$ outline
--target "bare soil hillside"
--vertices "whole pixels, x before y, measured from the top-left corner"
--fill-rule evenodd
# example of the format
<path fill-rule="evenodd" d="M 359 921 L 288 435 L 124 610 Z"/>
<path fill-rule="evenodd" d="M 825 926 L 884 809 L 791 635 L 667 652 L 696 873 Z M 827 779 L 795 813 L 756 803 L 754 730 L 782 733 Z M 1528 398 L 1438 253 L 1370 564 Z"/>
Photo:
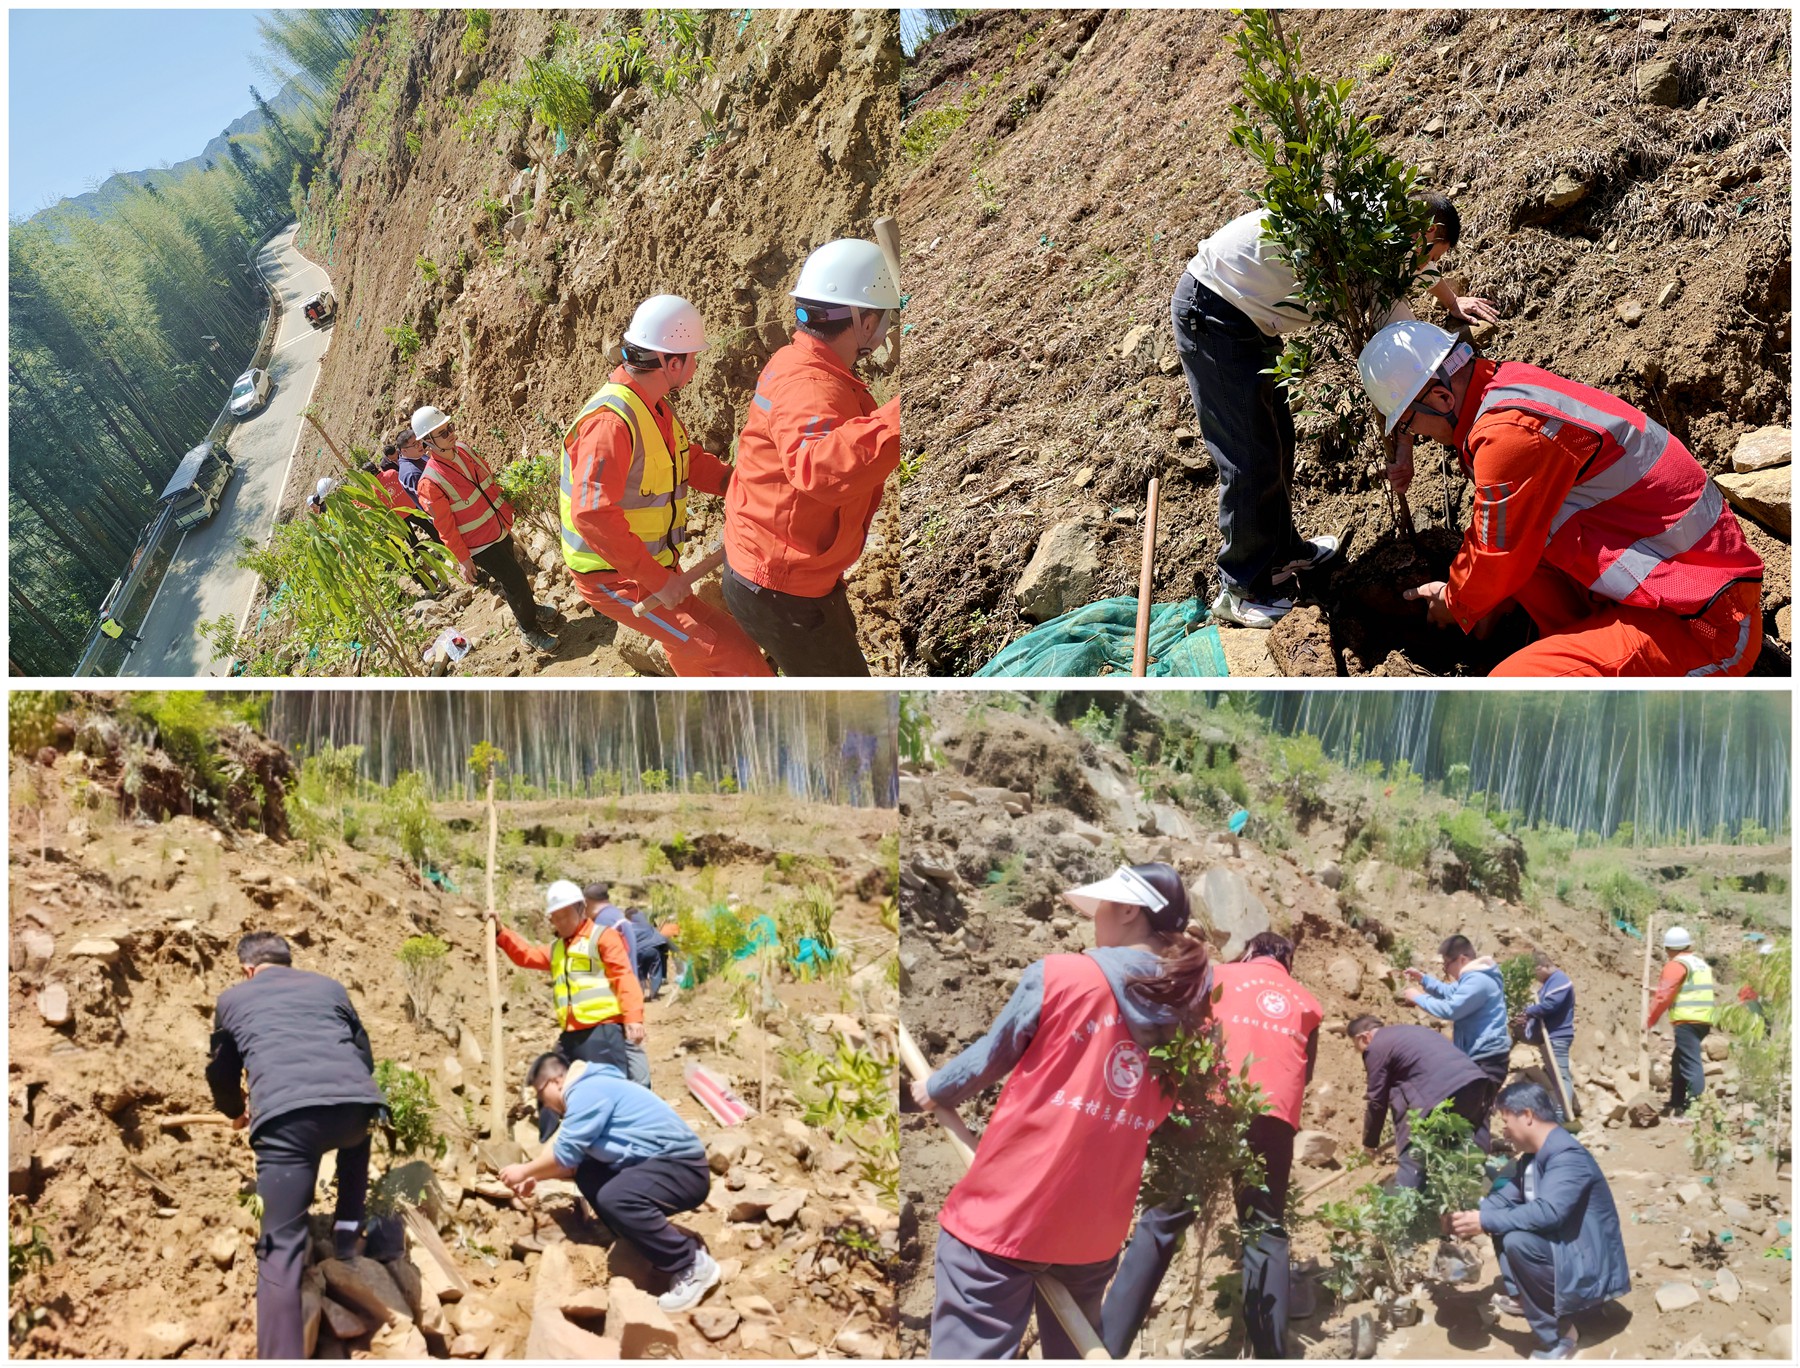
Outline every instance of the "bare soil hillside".
<path fill-rule="evenodd" d="M 159 1116 L 212 1110 L 203 1076 L 215 997 L 238 977 L 233 945 L 250 928 L 287 935 L 298 965 L 342 980 L 365 1021 L 376 1053 L 430 1079 L 447 1154 L 429 1166 L 436 1192 L 425 1205 L 467 1295 L 436 1297 L 430 1257 L 414 1239 L 410 1255 L 432 1295 L 411 1291 L 410 1315 L 383 1329 L 331 1298 L 318 1357 L 527 1357 L 578 1291 L 591 1294 L 569 1323 L 638 1353 L 787 1359 L 891 1356 L 897 1213 L 835 1123 L 804 1119 L 819 1085 L 801 1052 L 859 1051 L 892 1077 L 894 934 L 881 923 L 891 881 L 893 812 L 727 797 L 502 804 L 501 907 L 527 934 L 542 936 L 541 886 L 548 877 L 613 878 L 616 897 L 649 906 L 733 902 L 774 911 L 812 885 L 828 891 L 844 970 L 804 983 L 785 971 L 766 1018 L 746 1015 L 741 973 L 665 991 L 647 1010 L 653 1086 L 706 1141 L 717 1178 L 706 1205 L 682 1218 L 724 1264 L 726 1283 L 664 1331 L 632 1307 L 616 1278 L 657 1293 L 656 1276 L 589 1214 L 570 1183 L 551 1183 L 522 1203 L 497 1184 L 492 1167 L 536 1151 L 521 1080 L 525 1063 L 555 1038 L 547 980 L 502 961 L 507 1135 L 487 1137 L 489 1020 L 481 908 L 485 816 L 479 804 L 439 806 L 458 853 L 445 868 L 458 893 L 426 883 L 382 836 L 307 850 L 238 822 L 120 817 L 121 757 L 70 750 L 70 730 L 23 775 L 15 768 L 10 852 L 9 1171 L 14 1249 L 37 1236 L 54 1260 L 11 1283 L 15 1357 L 254 1357 L 255 1219 L 240 1198 L 253 1189 L 254 1158 L 241 1134 L 211 1126 L 164 1132 Z M 430 932 L 449 942 L 448 971 L 423 1019 L 408 1006 L 396 956 L 403 939 Z M 698 1062 L 722 1075 L 757 1112 L 743 1126 L 722 1129 L 684 1088 L 683 1069 Z M 330 1162 L 314 1206 L 316 1251 L 329 1251 Z M 375 1141 L 375 1173 L 400 1165 Z"/>
<path fill-rule="evenodd" d="M 967 18 L 925 45 L 903 74 L 903 140 L 912 170 L 901 190 L 911 301 L 902 620 L 908 669 L 966 675 L 1031 625 L 1013 591 L 1039 543 L 1055 529 L 1081 550 L 1052 571 L 1063 609 L 1135 590 L 1147 478 L 1163 477 L 1155 595 L 1164 602 L 1217 591 L 1217 482 L 1174 351 L 1168 301 L 1198 241 L 1250 207 L 1251 166 L 1226 140 L 1241 67 L 1225 41 L 1235 22 L 1223 11 L 989 11 Z M 1452 194 L 1463 216 L 1462 244 L 1443 265 L 1498 304 L 1503 321 L 1476 338 L 1488 355 L 1537 364 L 1620 395 L 1669 427 L 1713 473 L 1725 471 L 1740 436 L 1791 419 L 1790 18 L 1784 11 L 1552 11 L 1311 11 L 1290 20 L 1311 68 L 1330 80 L 1351 78 L 1385 145 L 1417 165 L 1422 186 Z M 1332 614 L 1356 617 L 1362 640 L 1338 643 L 1323 672 L 1373 673 L 1398 648 L 1397 672 L 1484 673 L 1480 652 L 1419 660 L 1409 604 L 1393 615 L 1366 597 L 1360 563 L 1395 559 L 1383 482 L 1370 456 L 1329 450 L 1327 419 L 1302 416 L 1295 513 L 1301 531 L 1353 533 L 1345 584 L 1304 586 Z M 1778 529 L 1740 518 L 1765 563 L 1765 627 L 1785 644 L 1790 556 L 1784 515 Z M 1434 528 L 1466 521 L 1470 492 L 1430 456 L 1411 497 L 1416 520 Z M 1266 637 L 1226 630 L 1233 673 L 1316 672 L 1268 655 Z M 1775 650 L 1766 669 L 1786 673 L 1785 651 Z"/>
<path fill-rule="evenodd" d="M 872 236 L 873 218 L 892 212 L 891 165 L 897 118 L 898 22 L 892 10 L 701 11 L 703 45 L 717 69 L 684 95 L 651 98 L 647 82 L 618 94 L 589 138 L 562 151 L 541 125 L 515 141 L 459 132 L 458 122 L 486 80 L 514 82 L 551 49 L 555 25 L 572 25 L 588 41 L 605 26 L 650 21 L 629 11 L 493 10 L 486 46 L 472 57 L 462 51 L 468 11 L 402 11 L 353 66 L 330 127 L 326 158 L 331 180 L 310 199 L 308 250 L 331 271 L 342 309 L 316 398 L 322 423 L 341 442 L 372 447 L 423 403 L 451 412 L 474 449 L 495 465 L 560 449 L 563 430 L 616 363 L 616 344 L 637 302 L 660 291 L 689 297 L 707 319 L 712 346 L 677 409 L 706 450 L 730 456 L 761 367 L 793 331 L 789 288 L 810 249 L 840 235 Z M 555 475 L 533 500 L 541 513 L 516 531 L 545 601 L 553 601 L 572 623 L 550 662 L 520 647 L 503 602 L 485 590 L 419 609 L 460 627 L 478 647 L 457 669 L 479 675 L 668 673 L 659 648 L 592 615 L 575 594 L 555 542 Z M 898 663 L 895 593 L 897 501 L 890 498 L 851 584 L 867 656 L 878 671 Z M 291 517 L 331 460 L 309 442 L 289 484 Z M 722 532 L 722 501 L 702 497 L 690 505 L 692 544 L 708 547 Z M 419 347 L 409 358 L 385 328 L 414 329 Z M 890 397 L 898 378 L 875 375 L 878 397 Z"/>
<path fill-rule="evenodd" d="M 1789 846 L 1578 851 L 1535 872 L 1516 843 L 1497 842 L 1493 880 L 1525 882 L 1509 900 L 1470 889 L 1471 867 L 1440 846 L 1409 867 L 1369 856 L 1358 837 L 1397 804 L 1382 780 L 1338 773 L 1289 825 L 1266 822 L 1234 840 L 1224 826 L 1237 774 L 1258 804 L 1278 790 L 1263 736 L 1225 715 L 1190 714 L 1178 732 L 1163 721 L 1180 710 L 1140 711 L 1129 722 L 1132 756 L 1008 695 L 948 695 L 930 702 L 933 761 L 902 779 L 902 950 L 904 1018 L 928 1057 L 940 1065 L 987 1030 L 1030 961 L 1092 944 L 1086 923 L 1059 899 L 1062 890 L 1106 876 L 1122 862 L 1170 861 L 1194 888 L 1203 870 L 1227 870 L 1296 950 L 1295 973 L 1324 1006 L 1318 1065 L 1301 1120 L 1316 1162 L 1296 1161 L 1294 1190 L 1329 1184 L 1300 1207 L 1305 1212 L 1392 1172 L 1391 1154 L 1360 1172 L 1342 1166 L 1360 1147 L 1366 1072 L 1342 1025 L 1364 1011 L 1398 1022 L 1426 1019 L 1396 994 L 1405 962 L 1432 970 L 1441 938 L 1460 930 L 1501 960 L 1542 946 L 1575 983 L 1579 1008 L 1573 1066 L 1585 1118 L 1579 1134 L 1605 1170 L 1623 1218 L 1633 1292 L 1580 1329 L 1588 1354 L 1618 1358 L 1784 1357 L 1790 1326 L 1791 1173 L 1744 1147 L 1716 1180 L 1698 1174 L 1684 1146 L 1693 1131 L 1663 1123 L 1641 1130 L 1627 1120 L 1627 1102 L 1646 1089 L 1665 1097 L 1669 1036 L 1658 1036 L 1650 1083 L 1636 1079 L 1642 941 L 1612 930 L 1590 887 L 1613 865 L 1652 886 L 1721 967 L 1721 999 L 1733 994 L 1731 964 L 1747 927 L 1788 928 Z M 923 1356 L 931 1306 L 935 1215 L 962 1167 L 930 1118 L 902 1114 L 902 1352 Z M 1430 1284 L 1422 1324 L 1381 1334 L 1377 1357 L 1443 1359 L 1474 1353 L 1512 1358 L 1535 1348 L 1518 1320 L 1488 1330 L 1476 1312 L 1496 1284 L 1490 1247 L 1473 1285 Z M 1136 1353 L 1139 1358 L 1236 1357 L 1243 1341 L 1202 1296 L 1189 1340 L 1182 1333 L 1193 1290 L 1232 1268 L 1214 1246 L 1197 1285 L 1191 1243 L 1174 1264 Z M 1379 1313 L 1374 1301 L 1339 1303 L 1317 1281 L 1328 1239 L 1320 1225 L 1304 1219 L 1293 1230 L 1297 1292 L 1290 1347 L 1297 1358 L 1351 1358 L 1350 1322 Z M 1745 1103 L 1728 1049 L 1705 1066 L 1737 1127 L 1757 1119 Z M 1176 736 L 1214 756 L 1181 798 L 1169 795 Z M 1666 1283 L 1688 1283 L 1700 1293 L 1691 1308 L 1660 1312 L 1655 1295 Z M 1536 1047 L 1516 1046 L 1512 1076 L 1543 1079 Z M 994 1089 L 963 1109 L 978 1134 L 999 1093 Z M 1450 804 L 1423 794 L 1404 801 L 1448 812 Z"/>

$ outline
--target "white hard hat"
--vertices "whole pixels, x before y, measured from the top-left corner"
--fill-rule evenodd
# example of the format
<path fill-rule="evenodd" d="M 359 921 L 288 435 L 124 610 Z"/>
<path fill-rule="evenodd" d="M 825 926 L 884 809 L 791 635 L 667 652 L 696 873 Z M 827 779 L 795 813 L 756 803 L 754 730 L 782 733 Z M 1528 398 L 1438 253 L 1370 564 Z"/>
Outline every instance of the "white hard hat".
<path fill-rule="evenodd" d="M 546 915 L 550 915 L 562 908 L 585 903 L 585 898 L 580 886 L 569 880 L 557 880 L 550 885 L 546 893 Z"/>
<path fill-rule="evenodd" d="M 886 310 L 898 309 L 902 303 L 898 285 L 879 246 L 866 240 L 846 238 L 832 241 L 814 250 L 803 265 L 791 297 L 804 301 Z"/>
<path fill-rule="evenodd" d="M 1458 343 L 1455 335 L 1424 321 L 1410 320 L 1383 327 L 1365 346 L 1358 358 L 1358 369 L 1363 388 L 1385 419 L 1385 432 L 1392 433 L 1402 414 L 1417 398 Z"/>
<path fill-rule="evenodd" d="M 1665 948 L 1674 949 L 1686 949 L 1691 947 L 1692 939 L 1688 931 L 1680 927 L 1671 927 L 1665 932 L 1662 943 Z"/>
<path fill-rule="evenodd" d="M 451 422 L 451 418 L 435 407 L 427 405 L 416 409 L 412 417 L 411 424 L 415 437 L 422 440 L 435 430 Z"/>
<path fill-rule="evenodd" d="M 623 336 L 625 343 L 644 350 L 673 355 L 687 355 L 707 349 L 704 322 L 696 307 L 680 296 L 663 294 L 646 299 L 638 306 Z"/>
<path fill-rule="evenodd" d="M 315 488 L 315 497 L 322 500 L 332 493 L 336 487 L 335 481 L 328 477 L 319 479 Z"/>

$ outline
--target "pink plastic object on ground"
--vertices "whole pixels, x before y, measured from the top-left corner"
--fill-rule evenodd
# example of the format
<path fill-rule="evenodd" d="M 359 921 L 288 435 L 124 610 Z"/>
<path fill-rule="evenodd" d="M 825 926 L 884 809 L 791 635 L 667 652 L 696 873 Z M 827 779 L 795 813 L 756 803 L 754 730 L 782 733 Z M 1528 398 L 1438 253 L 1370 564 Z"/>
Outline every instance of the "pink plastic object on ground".
<path fill-rule="evenodd" d="M 752 1111 L 735 1093 L 724 1079 L 699 1063 L 690 1063 L 684 1071 L 684 1079 L 690 1092 L 721 1126 L 729 1127 L 742 1123 Z"/>

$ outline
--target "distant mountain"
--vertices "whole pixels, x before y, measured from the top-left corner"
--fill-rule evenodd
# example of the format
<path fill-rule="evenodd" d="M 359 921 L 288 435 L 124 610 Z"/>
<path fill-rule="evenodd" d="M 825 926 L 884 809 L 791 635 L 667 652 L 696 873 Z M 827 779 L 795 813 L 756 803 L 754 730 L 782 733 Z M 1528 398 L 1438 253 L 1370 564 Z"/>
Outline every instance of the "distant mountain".
<path fill-rule="evenodd" d="M 233 138 L 262 131 L 266 123 L 261 110 L 253 106 L 246 114 L 235 120 L 219 135 L 210 140 L 198 155 L 166 167 L 115 173 L 94 190 L 64 199 L 32 216 L 34 218 L 73 209 L 94 218 L 104 217 L 133 189 L 146 183 L 172 179 L 228 158 L 228 145 Z M 285 119 L 302 111 L 308 98 L 290 80 L 270 103 L 277 114 Z"/>

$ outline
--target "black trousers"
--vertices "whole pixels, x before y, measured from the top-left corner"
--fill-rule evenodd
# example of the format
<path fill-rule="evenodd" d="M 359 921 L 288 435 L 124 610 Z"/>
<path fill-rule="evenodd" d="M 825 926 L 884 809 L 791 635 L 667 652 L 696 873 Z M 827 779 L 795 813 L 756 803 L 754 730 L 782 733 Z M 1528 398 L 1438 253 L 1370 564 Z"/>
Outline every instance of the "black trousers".
<path fill-rule="evenodd" d="M 1491 1137 L 1488 1120 L 1497 1086 L 1489 1079 L 1485 1079 L 1465 1085 L 1448 1099 L 1454 1112 L 1471 1122 L 1473 1143 L 1485 1154 L 1491 1151 Z M 1401 1146 L 1397 1155 L 1398 1165 L 1393 1184 L 1396 1188 L 1419 1189 L 1423 1187 L 1424 1175 L 1419 1160 L 1408 1143 Z"/>
<path fill-rule="evenodd" d="M 1670 1108 L 1677 1113 L 1685 1112 L 1690 1102 L 1704 1093 L 1705 1085 L 1702 1044 L 1710 1030 L 1710 1025 L 1697 1023 L 1674 1023 L 1674 1056 L 1671 1071 Z"/>
<path fill-rule="evenodd" d="M 1265 1114 L 1253 1119 L 1246 1133 L 1247 1144 L 1264 1160 L 1264 1187 L 1239 1186 L 1233 1195 L 1243 1240 L 1242 1277 L 1247 1329 L 1255 1358 L 1285 1358 L 1290 1284 L 1290 1244 L 1284 1221 L 1297 1130 L 1281 1118 Z M 1124 1359 L 1140 1330 L 1186 1230 L 1195 1219 L 1191 1209 L 1153 1208 L 1142 1213 L 1104 1300 L 1099 1333 L 1113 1359 Z"/>
<path fill-rule="evenodd" d="M 1294 526 L 1291 506 L 1296 430 L 1285 392 L 1277 389 L 1268 371 L 1284 347 L 1280 339 L 1267 336 L 1238 308 L 1184 271 L 1172 297 L 1171 310 L 1177 349 L 1197 413 L 1203 441 L 1219 472 L 1220 570 L 1225 585 L 1255 602 L 1280 597 L 1273 577 L 1291 561 L 1310 554 Z"/>
<path fill-rule="evenodd" d="M 309 1215 L 322 1155 L 337 1150 L 337 1221 L 362 1223 L 366 1210 L 371 1130 L 380 1108 L 372 1104 L 354 1103 L 305 1108 L 281 1115 L 260 1126 L 252 1136 L 258 1194 L 263 1206 L 261 1233 L 255 1249 L 259 1260 L 256 1298 L 258 1355 L 259 1359 L 299 1359 L 305 1356 L 301 1289 L 309 1250 Z"/>
<path fill-rule="evenodd" d="M 672 1277 L 686 1271 L 701 1247 L 699 1240 L 669 1224 L 668 1215 L 698 1208 L 706 1199 L 710 1186 L 710 1173 L 705 1158 L 658 1158 L 622 1167 L 612 1167 L 590 1157 L 578 1167 L 574 1180 L 579 1190 L 612 1232 L 635 1247 L 654 1268 Z"/>
<path fill-rule="evenodd" d="M 540 630 L 537 624 L 535 597 L 524 570 L 519 562 L 512 539 L 507 537 L 471 554 L 474 564 L 489 573 L 498 584 L 522 632 L 534 633 Z"/>
<path fill-rule="evenodd" d="M 791 677 L 871 677 L 858 641 L 855 619 L 842 580 L 823 598 L 808 598 L 769 589 L 743 578 L 726 563 L 722 579 L 724 603 L 745 633 L 773 660 L 781 674 Z"/>
<path fill-rule="evenodd" d="M 1488 1132 L 1491 1141 L 1491 1117 L 1493 1106 L 1500 1090 L 1504 1087 L 1510 1070 L 1510 1057 L 1510 1053 L 1479 1058 L 1472 1061 L 1487 1077 L 1487 1087 L 1480 1106 L 1480 1119 L 1477 1128 Z"/>
<path fill-rule="evenodd" d="M 645 998 L 655 998 L 660 992 L 666 980 L 667 963 L 669 951 L 665 945 L 638 957 L 636 967 Z"/>
<path fill-rule="evenodd" d="M 592 1063 L 608 1063 L 618 1068 L 622 1074 L 630 1074 L 622 1024 L 615 1022 L 605 1022 L 585 1030 L 567 1031 L 560 1034 L 552 1051 L 566 1063 L 582 1060 Z M 546 1141 L 559 1128 L 561 1117 L 547 1107 L 540 1107 L 538 1114 L 539 1140 Z"/>

